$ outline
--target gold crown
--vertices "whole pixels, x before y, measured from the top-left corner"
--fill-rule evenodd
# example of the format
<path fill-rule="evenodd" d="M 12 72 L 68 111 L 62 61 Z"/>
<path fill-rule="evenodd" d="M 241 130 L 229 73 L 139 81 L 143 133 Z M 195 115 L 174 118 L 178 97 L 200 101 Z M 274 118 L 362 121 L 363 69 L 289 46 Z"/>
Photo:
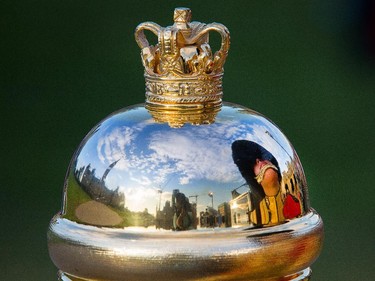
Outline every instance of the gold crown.
<path fill-rule="evenodd" d="M 217 23 L 206 24 L 198 22 L 191 22 L 191 10 L 187 8 L 176 8 L 174 12 L 174 26 L 163 27 L 153 22 L 144 22 L 137 26 L 135 33 L 135 39 L 141 50 L 141 58 L 145 69 L 146 91 L 146 107 L 153 110 L 163 108 L 174 111 L 188 111 L 207 108 L 220 108 L 222 101 L 222 86 L 223 66 L 227 56 L 230 43 L 229 31 L 224 25 Z M 221 48 L 213 55 L 209 43 L 209 31 L 218 32 L 221 36 Z M 158 38 L 158 42 L 155 46 L 150 45 L 145 35 L 144 30 L 152 31 Z"/>

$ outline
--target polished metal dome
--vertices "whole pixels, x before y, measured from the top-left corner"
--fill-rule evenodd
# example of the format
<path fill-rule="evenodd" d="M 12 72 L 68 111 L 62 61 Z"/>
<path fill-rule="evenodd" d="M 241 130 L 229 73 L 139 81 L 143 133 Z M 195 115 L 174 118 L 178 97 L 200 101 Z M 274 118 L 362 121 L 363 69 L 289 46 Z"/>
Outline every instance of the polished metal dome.
<path fill-rule="evenodd" d="M 221 79 L 222 63 L 214 72 L 215 64 L 204 75 L 206 81 L 214 81 L 217 91 L 208 91 L 209 98 L 202 102 L 177 100 L 171 88 L 176 87 L 170 73 L 165 78 L 160 70 L 154 76 L 147 71 L 147 67 L 156 72 L 158 62 L 149 61 L 151 49 L 141 30 L 158 26 L 147 23 L 137 28 L 136 35 L 142 50 L 146 71 L 146 103 L 125 108 L 108 116 L 92 129 L 79 146 L 72 159 L 66 176 L 62 210 L 52 219 L 48 234 L 49 249 L 52 260 L 59 269 L 61 280 L 292 280 L 309 280 L 311 263 L 319 256 L 323 234 L 323 224 L 318 214 L 310 207 L 306 179 L 299 159 L 293 147 L 277 126 L 261 114 L 242 106 L 221 101 Z M 159 43 L 174 32 L 187 29 L 183 20 L 178 21 L 178 15 L 189 19 L 191 10 L 179 8 L 175 14 L 175 26 L 158 30 Z M 189 44 L 188 36 L 195 37 L 203 46 L 209 38 L 196 35 L 206 28 L 199 23 L 190 27 L 194 31 L 182 33 Z M 189 90 L 197 96 L 199 85 L 192 84 L 179 82 L 178 91 Z M 166 83 L 169 96 L 164 91 L 159 99 L 154 97 L 161 92 L 158 83 Z M 210 31 L 222 30 L 223 42 L 228 31 L 215 23 L 215 29 L 208 25 Z M 166 51 L 168 46 L 161 46 L 158 55 Z"/>

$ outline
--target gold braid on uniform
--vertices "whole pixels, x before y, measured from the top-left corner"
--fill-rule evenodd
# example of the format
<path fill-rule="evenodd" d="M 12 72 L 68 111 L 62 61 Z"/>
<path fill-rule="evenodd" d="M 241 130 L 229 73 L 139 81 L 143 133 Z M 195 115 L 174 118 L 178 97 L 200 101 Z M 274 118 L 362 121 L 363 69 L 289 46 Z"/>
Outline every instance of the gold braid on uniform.
<path fill-rule="evenodd" d="M 264 175 L 267 169 L 271 168 L 275 170 L 276 171 L 278 171 L 277 167 L 275 165 L 271 164 L 267 164 L 263 166 L 261 167 L 263 168 L 261 168 L 259 173 L 255 178 L 258 183 L 261 184 L 262 180 L 263 182 Z"/>

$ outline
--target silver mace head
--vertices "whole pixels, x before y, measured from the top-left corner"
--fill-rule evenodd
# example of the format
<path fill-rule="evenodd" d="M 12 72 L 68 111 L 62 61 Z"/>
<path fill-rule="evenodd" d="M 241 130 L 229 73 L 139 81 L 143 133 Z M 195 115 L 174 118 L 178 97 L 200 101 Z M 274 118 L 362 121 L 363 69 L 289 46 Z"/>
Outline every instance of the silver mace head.
<path fill-rule="evenodd" d="M 229 31 L 222 25 L 191 22 L 191 11 L 185 8 L 177 8 L 174 15 L 175 25 L 164 28 L 152 22 L 140 24 L 135 33 L 145 68 L 146 88 L 146 103 L 125 108 L 110 115 L 93 128 L 84 139 L 73 156 L 65 180 L 62 210 L 51 221 L 48 232 L 48 245 L 51 259 L 58 268 L 60 280 L 152 281 L 177 280 L 181 281 L 252 280 L 309 280 L 311 273 L 310 266 L 319 256 L 323 240 L 323 221 L 310 205 L 306 181 L 302 166 L 295 150 L 280 129 L 264 116 L 250 109 L 230 103 L 222 102 L 222 83 L 223 67 L 229 48 Z M 223 37 L 219 51 L 211 52 L 208 39 L 208 32 L 217 32 Z M 158 44 L 150 46 L 143 30 L 148 30 L 158 36 Z"/>

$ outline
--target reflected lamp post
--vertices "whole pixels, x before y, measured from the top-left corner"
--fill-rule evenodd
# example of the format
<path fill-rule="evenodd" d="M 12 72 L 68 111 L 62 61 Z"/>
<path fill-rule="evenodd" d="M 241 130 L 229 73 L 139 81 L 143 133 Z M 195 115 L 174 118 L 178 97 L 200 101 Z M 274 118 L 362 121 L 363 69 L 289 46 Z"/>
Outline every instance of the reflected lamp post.
<path fill-rule="evenodd" d="M 158 189 L 157 191 L 159 194 L 159 212 L 161 209 L 161 201 L 162 191 L 163 193 L 162 189 Z"/>
<path fill-rule="evenodd" d="M 214 208 L 213 199 L 213 192 L 210 192 L 209 191 L 208 196 L 211 197 L 212 208 Z"/>

